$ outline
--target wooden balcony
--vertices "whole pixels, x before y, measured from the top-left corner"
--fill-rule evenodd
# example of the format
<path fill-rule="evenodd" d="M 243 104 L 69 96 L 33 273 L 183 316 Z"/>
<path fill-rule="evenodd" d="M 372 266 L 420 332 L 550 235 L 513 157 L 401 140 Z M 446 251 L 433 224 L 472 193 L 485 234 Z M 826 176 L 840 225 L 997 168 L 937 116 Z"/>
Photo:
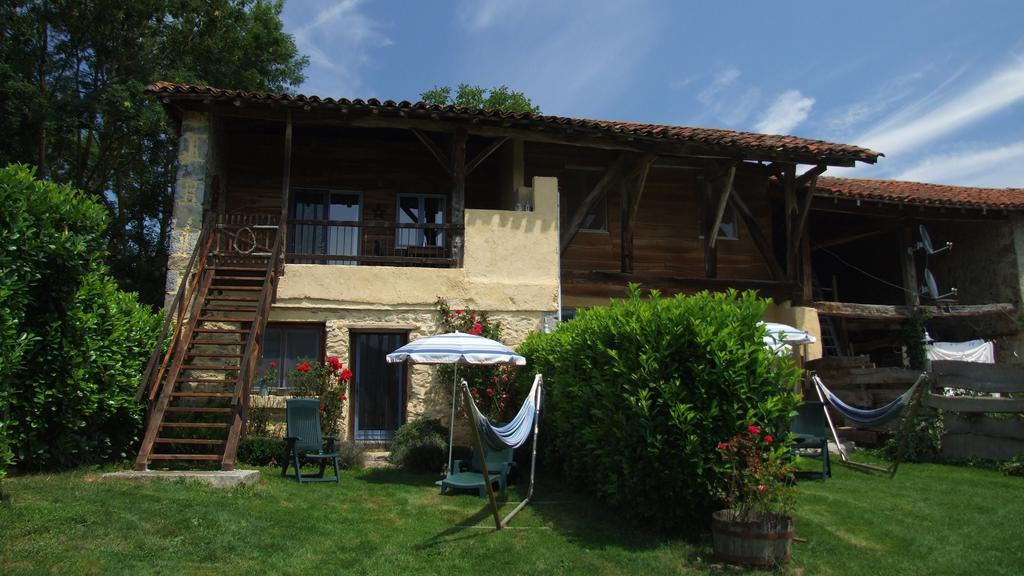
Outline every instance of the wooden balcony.
<path fill-rule="evenodd" d="M 286 262 L 290 264 L 406 266 L 441 268 L 459 268 L 459 255 L 464 227 L 447 224 L 409 224 L 381 221 L 356 221 L 288 219 Z"/>

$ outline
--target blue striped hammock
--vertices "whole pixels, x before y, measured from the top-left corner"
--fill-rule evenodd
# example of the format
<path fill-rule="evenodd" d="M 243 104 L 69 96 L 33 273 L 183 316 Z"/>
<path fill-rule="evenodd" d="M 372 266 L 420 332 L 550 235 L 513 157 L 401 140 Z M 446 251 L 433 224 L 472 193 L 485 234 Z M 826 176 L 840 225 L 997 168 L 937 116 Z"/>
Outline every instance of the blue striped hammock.
<path fill-rule="evenodd" d="M 543 393 L 543 380 L 541 374 L 537 374 L 529 393 L 520 409 L 512 420 L 506 424 L 498 426 L 491 424 L 487 418 L 482 414 L 473 402 L 469 403 L 473 421 L 480 433 L 481 437 L 487 444 L 490 449 L 498 451 L 510 448 L 514 449 L 523 445 L 527 440 L 534 427 L 535 420 L 539 415 Z"/>
<path fill-rule="evenodd" d="M 874 409 L 868 409 L 860 408 L 847 404 L 827 388 L 818 376 L 814 375 L 812 379 L 826 402 L 848 420 L 860 426 L 867 427 L 874 427 L 881 426 L 897 418 L 910 401 L 917 387 L 921 382 L 921 378 L 904 393 L 896 399 L 882 407 Z"/>

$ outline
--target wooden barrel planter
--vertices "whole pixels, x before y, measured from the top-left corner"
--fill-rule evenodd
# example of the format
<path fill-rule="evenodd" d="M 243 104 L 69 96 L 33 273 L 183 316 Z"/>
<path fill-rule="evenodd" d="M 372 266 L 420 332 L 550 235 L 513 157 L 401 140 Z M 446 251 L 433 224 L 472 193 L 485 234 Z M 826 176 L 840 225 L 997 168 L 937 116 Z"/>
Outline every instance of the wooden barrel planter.
<path fill-rule="evenodd" d="M 791 545 L 794 531 L 792 517 L 753 515 L 740 519 L 736 511 L 727 509 L 713 513 L 712 522 L 713 545 L 716 558 L 731 563 L 759 566 L 773 566 L 787 563 L 790 558 Z"/>

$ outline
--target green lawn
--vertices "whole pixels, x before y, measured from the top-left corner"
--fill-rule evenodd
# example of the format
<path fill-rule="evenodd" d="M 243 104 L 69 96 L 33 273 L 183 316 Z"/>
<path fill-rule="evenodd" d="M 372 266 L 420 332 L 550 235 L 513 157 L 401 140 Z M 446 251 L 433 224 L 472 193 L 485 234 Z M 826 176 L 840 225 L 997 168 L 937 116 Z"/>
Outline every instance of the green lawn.
<path fill-rule="evenodd" d="M 342 484 L 299 485 L 267 468 L 258 486 L 225 491 L 170 481 L 144 485 L 98 481 L 95 471 L 10 478 L 4 483 L 14 502 L 0 506 L 0 573 L 134 573 L 251 574 L 255 573 L 434 574 L 693 574 L 735 572 L 713 564 L 708 541 L 694 544 L 633 526 L 585 499 L 545 482 L 538 485 L 537 502 L 514 520 L 511 529 L 495 532 L 484 501 L 474 495 L 440 496 L 429 478 L 390 470 L 345 472 Z M 1020 574 L 1024 569 L 1024 550 L 1019 537 L 1024 510 L 1024 481 L 986 470 L 934 465 L 904 465 L 895 481 L 838 468 L 832 481 L 801 483 L 796 533 L 808 542 L 794 544 L 794 568 L 807 574 Z"/>

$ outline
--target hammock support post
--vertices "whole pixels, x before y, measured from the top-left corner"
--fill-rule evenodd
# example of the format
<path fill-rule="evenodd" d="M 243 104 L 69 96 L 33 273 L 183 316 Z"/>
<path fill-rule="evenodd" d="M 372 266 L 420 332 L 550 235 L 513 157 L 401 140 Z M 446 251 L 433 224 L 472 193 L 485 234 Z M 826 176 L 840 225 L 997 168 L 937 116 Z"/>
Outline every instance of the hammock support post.
<path fill-rule="evenodd" d="M 496 530 L 500 530 L 503 527 L 496 501 L 492 484 L 487 466 L 485 454 L 481 440 L 479 430 L 471 409 L 469 411 L 471 415 L 471 419 L 474 420 L 471 430 L 475 448 L 479 457 L 478 459 L 496 526 Z M 466 401 L 470 403 L 474 402 L 467 383 L 463 380 L 461 384 L 463 393 Z"/>
<path fill-rule="evenodd" d="M 849 467 L 869 472 L 888 474 L 890 478 L 894 477 L 902 459 L 909 431 L 905 429 L 910 426 L 919 406 L 921 395 L 920 391 L 922 382 L 927 379 L 927 373 L 922 373 L 911 388 L 908 400 L 910 409 L 897 431 L 897 436 L 899 440 L 895 461 L 890 467 L 886 468 L 869 464 L 851 461 L 838 436 L 837 431 L 827 408 L 831 403 L 829 399 L 830 395 L 823 393 L 823 384 L 817 375 L 812 376 L 815 386 L 815 390 L 822 404 L 825 415 L 841 458 L 841 463 Z"/>
<path fill-rule="evenodd" d="M 539 432 L 539 427 L 540 397 L 542 389 L 539 385 L 535 390 L 534 403 L 535 408 L 531 461 L 530 476 L 530 480 L 526 497 L 502 520 L 502 527 L 508 525 L 509 521 L 524 508 L 532 499 L 534 487 L 536 458 L 537 454 L 537 439 Z"/>

